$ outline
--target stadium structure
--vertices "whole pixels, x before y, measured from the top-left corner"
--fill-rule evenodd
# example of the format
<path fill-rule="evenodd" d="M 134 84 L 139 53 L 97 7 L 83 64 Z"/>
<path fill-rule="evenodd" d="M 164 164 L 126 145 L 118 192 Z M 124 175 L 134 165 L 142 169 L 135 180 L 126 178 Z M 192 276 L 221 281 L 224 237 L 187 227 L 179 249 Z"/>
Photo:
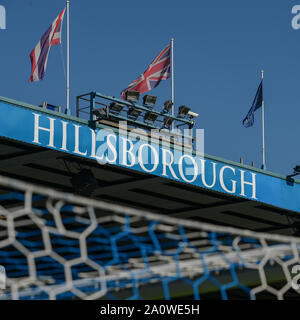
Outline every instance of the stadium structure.
<path fill-rule="evenodd" d="M 300 180 L 200 153 L 194 150 L 192 142 L 182 143 L 175 137 L 164 132 L 153 142 L 147 130 L 156 128 L 155 122 L 160 120 L 165 129 L 176 123 L 192 128 L 194 121 L 182 107 L 177 117 L 168 113 L 169 109 L 159 112 L 145 102 L 143 104 L 91 92 L 77 98 L 77 116 L 65 115 L 59 108 L 46 103 L 36 106 L 0 97 L 1 118 L 0 135 L 0 263 L 5 269 L 6 277 L 2 277 L 1 299 L 261 299 L 298 299 L 300 293 L 293 268 L 300 264 Z M 128 126 L 117 126 L 119 120 L 129 120 Z"/>

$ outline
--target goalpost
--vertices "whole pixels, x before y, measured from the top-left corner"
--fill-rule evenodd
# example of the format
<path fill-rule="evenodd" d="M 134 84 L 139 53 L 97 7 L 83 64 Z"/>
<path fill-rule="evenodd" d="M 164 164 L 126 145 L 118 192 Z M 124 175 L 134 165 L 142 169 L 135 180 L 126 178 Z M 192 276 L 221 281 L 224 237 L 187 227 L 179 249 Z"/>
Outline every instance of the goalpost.
<path fill-rule="evenodd" d="M 0 265 L 6 269 L 6 287 L 0 291 L 0 299 L 166 299 L 189 297 L 193 299 L 261 299 L 270 298 L 281 299 L 298 296 L 300 292 L 297 288 L 292 270 L 293 266 L 300 264 L 299 252 L 300 248 L 300 238 L 269 234 L 212 225 L 153 213 L 63 193 L 0 176 Z"/>

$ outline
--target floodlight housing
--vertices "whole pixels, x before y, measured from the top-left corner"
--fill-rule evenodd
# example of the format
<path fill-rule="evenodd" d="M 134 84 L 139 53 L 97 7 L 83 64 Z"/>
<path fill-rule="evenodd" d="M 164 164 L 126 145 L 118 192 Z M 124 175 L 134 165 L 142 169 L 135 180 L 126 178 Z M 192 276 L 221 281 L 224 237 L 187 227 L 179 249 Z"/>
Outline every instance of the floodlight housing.
<path fill-rule="evenodd" d="M 154 107 L 156 103 L 157 97 L 158 96 L 145 95 L 143 98 L 143 103 L 145 106 Z"/>
<path fill-rule="evenodd" d="M 146 122 L 154 123 L 157 119 L 159 115 L 150 111 L 146 112 L 146 113 L 144 117 L 144 122 L 145 122 L 148 123 Z"/>
<path fill-rule="evenodd" d="M 165 117 L 164 118 L 163 127 L 169 129 L 170 129 L 170 126 L 171 128 L 173 121 L 174 123 L 174 119 L 168 116 L 167 116 Z"/>
<path fill-rule="evenodd" d="M 137 120 L 140 115 L 142 112 L 142 111 L 133 107 L 130 107 L 127 112 L 128 116 L 128 118 L 129 118 L 135 121 L 136 120 Z"/>
<path fill-rule="evenodd" d="M 124 107 L 125 106 L 119 103 L 114 102 L 110 104 L 109 108 L 110 112 L 114 113 L 115 114 L 120 114 L 121 110 L 122 111 Z"/>
<path fill-rule="evenodd" d="M 103 108 L 97 108 L 99 109 L 95 109 L 94 108 L 93 113 L 97 118 L 102 118 L 106 116 L 107 114 L 105 109 Z"/>
<path fill-rule="evenodd" d="M 289 179 L 295 176 L 296 176 L 300 175 L 300 165 L 296 165 L 293 170 L 294 172 L 286 177 L 289 178 Z"/>
<path fill-rule="evenodd" d="M 164 104 L 163 113 L 169 113 L 171 111 L 173 104 L 174 103 L 170 100 L 166 101 Z"/>
<path fill-rule="evenodd" d="M 190 111 L 189 110 L 188 115 L 190 119 L 195 118 L 196 118 L 200 115 L 194 112 Z"/>
<path fill-rule="evenodd" d="M 296 165 L 295 169 L 294 167 L 294 172 L 300 174 L 300 165 Z"/>
<path fill-rule="evenodd" d="M 126 95 L 125 93 L 126 99 L 127 101 L 136 102 L 139 100 L 140 95 L 139 91 L 133 91 L 130 90 L 126 91 Z"/>
<path fill-rule="evenodd" d="M 179 107 L 178 111 L 178 115 L 179 117 L 183 117 L 187 116 L 190 110 L 190 108 L 184 105 L 183 105 Z"/>

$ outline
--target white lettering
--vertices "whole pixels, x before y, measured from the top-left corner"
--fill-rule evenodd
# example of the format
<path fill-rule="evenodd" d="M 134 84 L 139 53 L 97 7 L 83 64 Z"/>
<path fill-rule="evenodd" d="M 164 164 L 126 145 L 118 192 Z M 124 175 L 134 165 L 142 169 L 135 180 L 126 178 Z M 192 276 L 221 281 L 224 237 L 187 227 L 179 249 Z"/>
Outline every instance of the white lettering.
<path fill-rule="evenodd" d="M 80 155 L 85 156 L 87 155 L 87 151 L 83 152 L 80 152 L 79 147 L 80 142 L 79 141 L 79 130 L 81 126 L 79 125 L 77 125 L 73 124 L 75 128 L 75 144 L 74 153 L 76 153 Z"/>
<path fill-rule="evenodd" d="M 101 164 L 103 163 L 103 152 L 101 157 L 96 155 L 96 134 L 94 130 L 92 129 L 90 129 L 92 134 L 92 140 L 91 153 L 91 157 L 94 158 Z M 99 139 L 99 131 L 97 134 L 97 142 Z M 99 152 L 100 146 L 97 150 L 97 154 L 99 154 L 102 152 Z"/>
<path fill-rule="evenodd" d="M 190 183 L 194 182 L 196 180 L 198 173 L 198 166 L 195 160 L 192 156 L 185 154 L 181 156 L 179 160 L 179 172 L 182 179 L 187 182 Z M 189 180 L 190 179 L 187 179 L 183 171 L 183 159 L 186 158 L 190 159 L 193 164 L 193 169 L 194 173 L 193 174 L 193 178 Z M 186 165 L 185 168 L 187 169 Z"/>
<path fill-rule="evenodd" d="M 121 137 L 121 138 L 123 141 L 123 143 L 122 164 L 128 167 L 133 167 L 136 161 L 134 153 L 132 151 L 134 146 L 132 141 L 126 138 Z M 127 162 L 127 156 L 128 154 L 131 158 L 131 162 L 129 165 Z M 128 142 L 130 146 L 128 150 L 127 148 L 127 142 Z"/>
<path fill-rule="evenodd" d="M 233 193 L 232 194 L 236 192 L 236 181 L 235 181 L 231 179 L 232 184 L 232 188 L 231 190 L 226 187 L 224 181 L 224 171 L 227 169 L 231 170 L 235 175 L 235 169 L 229 166 L 225 166 L 221 168 L 220 173 L 220 183 L 223 190 L 229 193 Z"/>
<path fill-rule="evenodd" d="M 110 138 L 114 138 L 115 142 L 116 145 L 116 143 L 117 139 L 115 135 L 113 134 L 111 134 L 107 136 L 107 143 L 108 147 L 112 153 L 113 154 L 113 158 L 111 159 L 108 158 L 108 154 L 106 157 L 106 161 L 110 162 L 108 163 L 112 163 L 116 162 L 117 158 L 117 153 L 116 148 L 114 144 L 111 142 Z"/>
<path fill-rule="evenodd" d="M 138 155 L 138 160 L 140 165 L 143 170 L 149 173 L 150 173 L 156 170 L 158 166 L 159 161 L 159 157 L 157 152 L 155 148 L 152 145 L 148 144 L 144 144 L 139 148 Z M 144 166 L 143 155 L 143 151 L 145 147 L 147 147 L 152 150 L 152 154 L 154 155 L 154 159 L 153 160 L 151 155 L 151 164 L 153 164 L 153 168 L 152 169 L 148 169 Z M 149 162 L 147 161 L 146 161 L 147 163 Z M 147 154 L 148 156 L 148 153 Z M 147 158 L 148 160 L 148 157 Z"/>
<path fill-rule="evenodd" d="M 179 179 L 176 175 L 172 167 L 173 161 L 174 163 L 174 158 L 173 154 L 170 150 L 162 148 L 162 157 L 163 167 L 163 171 L 162 175 L 164 176 L 168 176 L 167 173 L 167 167 L 168 167 L 171 173 L 175 179 L 179 180 Z M 168 163 L 167 160 L 167 153 L 168 153 L 170 157 L 170 161 Z"/>
<path fill-rule="evenodd" d="M 63 126 L 62 147 L 60 149 L 65 151 L 69 151 L 67 149 L 67 127 L 68 123 L 64 121 L 61 121 Z"/>
<path fill-rule="evenodd" d="M 212 162 L 213 168 L 213 180 L 211 184 L 212 185 L 207 184 L 206 179 L 205 168 L 205 164 L 206 160 L 200 159 L 201 163 L 201 176 L 203 185 L 208 188 L 213 188 L 216 182 L 216 163 Z"/>
<path fill-rule="evenodd" d="M 54 123 L 55 119 L 54 118 L 46 117 L 49 119 L 50 123 L 50 128 L 41 127 L 39 124 L 39 122 L 40 114 L 33 113 L 34 115 L 34 138 L 33 142 L 38 144 L 42 144 L 39 141 L 39 130 L 49 132 L 49 140 L 48 147 L 52 147 L 55 148 L 54 143 Z"/>
<path fill-rule="evenodd" d="M 245 172 L 244 170 L 240 170 L 241 174 L 241 194 L 242 196 L 246 196 L 245 193 L 245 184 L 252 186 L 252 198 L 255 199 L 256 199 L 256 174 L 251 172 L 250 173 L 252 176 L 252 182 L 249 182 L 245 181 Z"/>

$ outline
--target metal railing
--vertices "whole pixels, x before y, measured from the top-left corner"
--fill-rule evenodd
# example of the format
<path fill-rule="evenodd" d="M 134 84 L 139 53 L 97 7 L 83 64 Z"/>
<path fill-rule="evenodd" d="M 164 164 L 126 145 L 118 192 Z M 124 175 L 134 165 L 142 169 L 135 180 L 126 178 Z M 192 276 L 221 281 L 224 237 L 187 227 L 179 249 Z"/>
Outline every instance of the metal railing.
<path fill-rule="evenodd" d="M 138 110 L 143 113 L 148 112 L 155 114 L 158 118 L 156 121 L 163 124 L 164 122 L 161 118 L 165 118 L 166 117 L 177 123 L 177 127 L 184 125 L 187 125 L 190 129 L 195 125 L 195 121 L 192 119 L 188 119 L 178 116 L 174 116 L 169 113 L 161 112 L 149 107 L 140 105 L 136 103 L 129 101 L 123 100 L 113 97 L 104 95 L 100 93 L 92 92 L 78 96 L 77 95 L 76 104 L 76 116 L 80 118 L 80 113 L 83 112 L 89 115 L 89 121 L 95 121 L 95 111 L 99 105 L 104 107 L 104 111 L 102 119 L 109 119 L 113 121 L 126 121 L 138 127 L 141 126 L 145 128 L 152 129 L 162 129 L 163 125 L 162 126 L 152 125 L 144 121 L 134 120 L 131 119 L 127 116 L 121 114 L 117 114 L 111 111 L 111 103 L 117 103 L 124 106 L 125 110 L 123 111 L 127 112 L 129 108 L 133 108 Z M 81 107 L 80 105 L 81 101 L 89 102 L 88 106 Z"/>

